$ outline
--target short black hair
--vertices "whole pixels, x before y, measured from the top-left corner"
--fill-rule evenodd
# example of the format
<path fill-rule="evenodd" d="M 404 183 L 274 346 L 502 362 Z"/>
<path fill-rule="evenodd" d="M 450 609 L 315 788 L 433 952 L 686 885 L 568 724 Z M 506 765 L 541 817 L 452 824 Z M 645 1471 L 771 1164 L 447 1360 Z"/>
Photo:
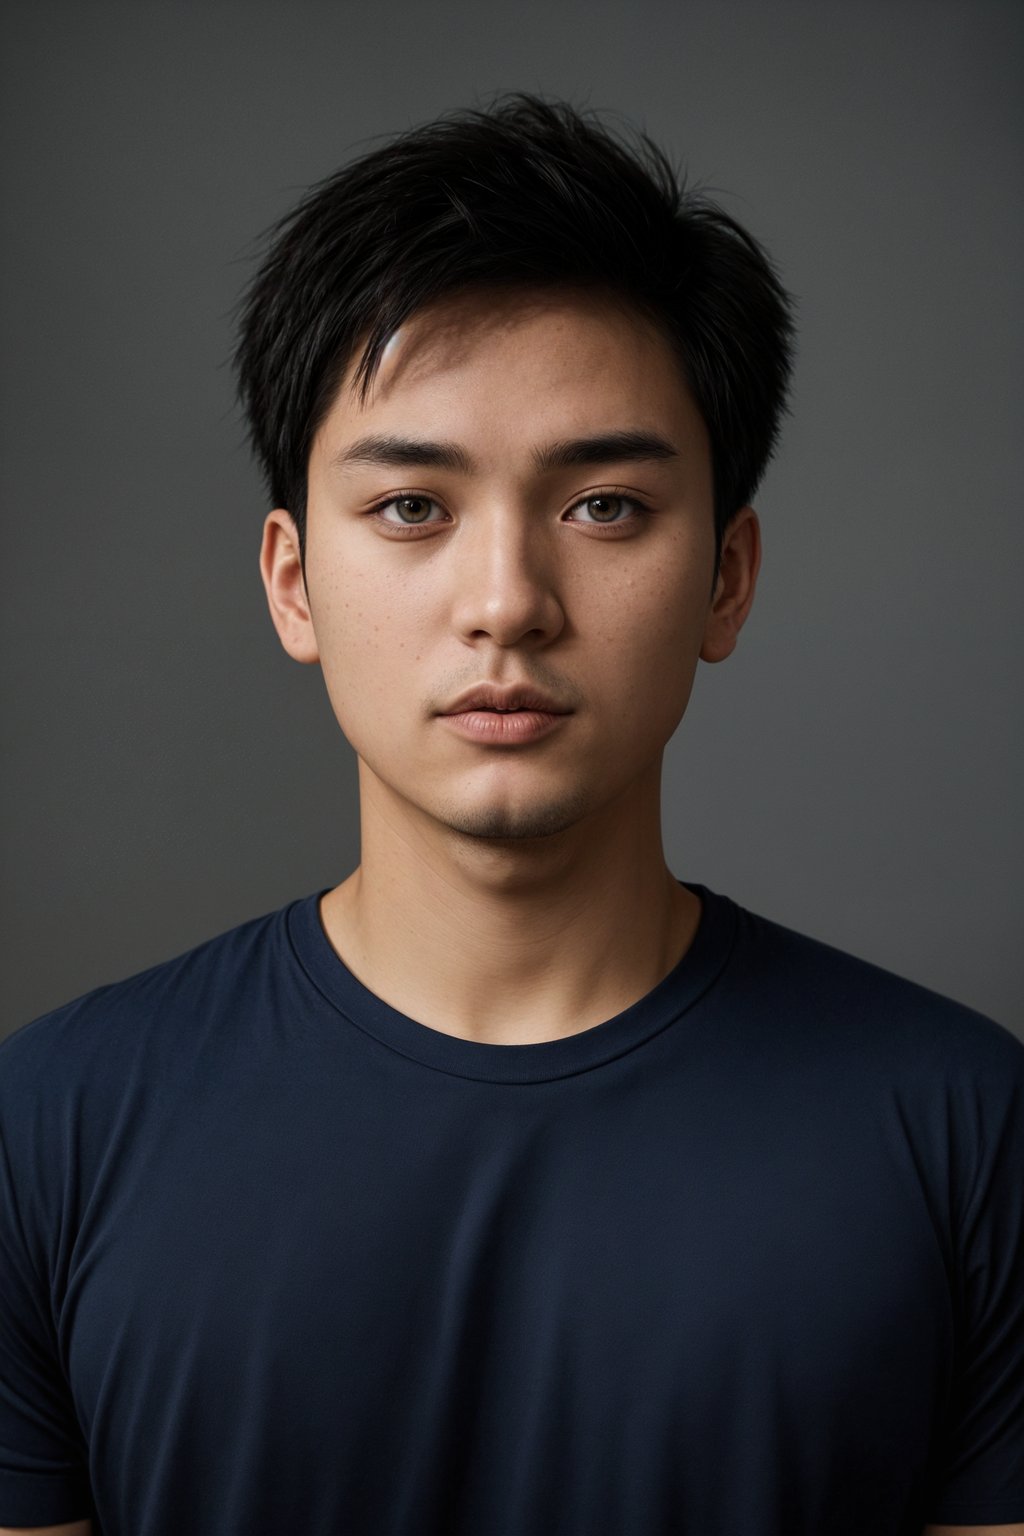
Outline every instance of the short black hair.
<path fill-rule="evenodd" d="M 268 233 L 270 248 L 239 303 L 239 329 L 234 361 L 251 440 L 274 504 L 288 510 L 296 522 L 304 561 L 308 459 L 314 436 L 331 406 L 360 338 L 365 338 L 354 379 L 364 403 L 390 334 L 422 307 L 467 288 L 594 286 L 624 299 L 658 326 L 674 346 L 709 434 L 714 482 L 715 576 L 725 528 L 736 511 L 750 501 L 777 442 L 793 361 L 793 304 L 762 245 L 706 195 L 690 189 L 661 149 L 639 130 L 632 145 L 603 125 L 593 111 L 525 92 L 505 92 L 483 107 L 457 110 L 395 136 L 317 184 Z"/>

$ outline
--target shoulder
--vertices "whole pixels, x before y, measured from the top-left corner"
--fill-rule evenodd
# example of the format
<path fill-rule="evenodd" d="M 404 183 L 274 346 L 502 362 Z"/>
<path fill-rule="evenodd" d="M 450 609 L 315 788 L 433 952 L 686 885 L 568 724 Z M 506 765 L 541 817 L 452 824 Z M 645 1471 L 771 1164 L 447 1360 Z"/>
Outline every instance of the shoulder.
<path fill-rule="evenodd" d="M 287 923 L 292 904 L 230 928 L 177 955 L 127 977 L 97 987 L 15 1028 L 0 1044 L 0 1106 L 8 1107 L 40 1090 L 49 1098 L 71 1092 L 85 1079 L 114 1080 L 131 1071 L 141 1052 L 171 1053 L 190 1032 L 201 1031 L 212 1017 L 229 1013 L 242 1000 L 266 995 L 268 974 L 278 968 L 288 947 Z"/>
<path fill-rule="evenodd" d="M 738 907 L 736 942 L 724 977 L 725 1023 L 734 1007 L 739 1017 L 744 1067 L 781 1095 L 790 1091 L 801 1106 L 813 1103 L 828 1113 L 827 1137 L 845 1134 L 869 1164 L 874 1155 L 893 1157 L 895 1167 L 913 1170 L 912 1185 L 920 1180 L 928 1207 L 943 1233 L 964 1216 L 973 1190 L 980 1199 L 1019 1165 L 1024 1145 L 1024 1043 L 1007 1028 L 984 1013 L 888 969 L 777 922 Z M 1012 1209 L 1020 1194 L 999 1193 L 995 1206 Z M 806 1114 L 800 1132 L 809 1141 Z"/>
<path fill-rule="evenodd" d="M 761 995 L 765 1007 L 781 1024 L 791 1018 L 797 1027 L 824 1032 L 836 1043 L 846 1041 L 854 1051 L 875 1046 L 890 1060 L 929 1061 L 955 1074 L 962 1070 L 990 1071 L 1024 1085 L 1024 1042 L 1009 1029 L 983 1012 L 882 966 L 740 906 L 734 964 L 743 985 Z"/>
<path fill-rule="evenodd" d="M 21 1026 L 0 1044 L 0 1249 L 19 1241 L 42 1273 L 58 1276 L 88 1211 L 108 1207 L 115 1188 L 128 1189 L 149 1159 L 173 1143 L 179 1128 L 190 1123 L 199 1104 L 231 1092 L 256 1037 L 275 1027 L 265 1021 L 289 994 L 287 975 L 292 961 L 287 919 L 292 905 L 229 929 L 174 957 L 121 980 L 100 986 Z"/>

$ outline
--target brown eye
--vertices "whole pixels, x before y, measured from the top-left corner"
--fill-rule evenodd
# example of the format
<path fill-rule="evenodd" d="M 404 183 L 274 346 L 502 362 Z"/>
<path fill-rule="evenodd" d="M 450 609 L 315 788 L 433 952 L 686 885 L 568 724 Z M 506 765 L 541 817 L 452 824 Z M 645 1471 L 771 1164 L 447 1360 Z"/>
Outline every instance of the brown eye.
<path fill-rule="evenodd" d="M 427 498 L 414 496 L 396 498 L 389 504 L 399 508 L 404 520 L 416 523 L 423 521 L 427 515 L 427 510 L 431 504 Z M 405 517 L 410 511 L 414 514 L 410 517 Z"/>
<path fill-rule="evenodd" d="M 414 492 L 402 495 L 390 497 L 370 510 L 370 516 L 393 532 L 406 532 L 414 530 L 420 526 L 427 526 L 440 520 L 434 519 L 428 521 L 431 508 L 437 508 L 439 504 L 432 498 Z M 392 507 L 398 515 L 394 517 L 385 515 Z"/>
<path fill-rule="evenodd" d="M 600 521 L 612 521 L 623 500 L 619 497 L 600 496 L 589 498 L 586 504 L 591 511 L 597 516 Z"/>
<path fill-rule="evenodd" d="M 581 500 L 571 510 L 575 515 L 581 507 L 586 511 L 588 517 L 572 519 L 592 527 L 603 526 L 612 527 L 639 522 L 646 514 L 647 508 L 635 498 L 618 493 L 610 492 L 594 494 Z"/>

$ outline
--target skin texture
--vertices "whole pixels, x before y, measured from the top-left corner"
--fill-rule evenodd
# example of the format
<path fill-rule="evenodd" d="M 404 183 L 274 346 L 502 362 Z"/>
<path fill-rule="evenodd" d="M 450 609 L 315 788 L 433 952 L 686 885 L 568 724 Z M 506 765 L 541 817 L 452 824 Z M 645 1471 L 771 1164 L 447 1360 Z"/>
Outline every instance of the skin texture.
<path fill-rule="evenodd" d="M 664 343 L 638 319 L 607 303 L 537 297 L 533 303 L 466 300 L 419 315 L 396 340 L 367 409 L 358 408 L 345 384 L 311 451 L 306 586 L 292 518 L 279 508 L 266 518 L 260 565 L 275 626 L 289 655 L 321 666 L 338 721 L 359 756 L 363 862 L 321 905 L 325 927 L 337 950 L 374 992 L 430 1027 L 499 1044 L 554 1038 L 609 1018 L 655 985 L 693 940 L 699 903 L 679 890 L 664 861 L 659 830 L 662 751 L 685 711 L 699 660 L 716 663 L 731 653 L 752 601 L 760 557 L 758 521 L 749 507 L 732 520 L 712 597 L 713 527 L 708 441 L 700 416 Z M 433 714 L 466 687 L 484 679 L 532 681 L 576 711 L 553 736 L 524 748 L 495 750 L 454 737 Z M 537 474 L 531 450 L 552 440 L 623 428 L 654 430 L 680 448 L 669 463 L 615 463 Z M 456 440 L 475 460 L 474 472 L 331 466 L 332 456 L 369 430 Z M 648 502 L 653 516 L 622 537 L 593 531 L 580 498 L 616 488 Z M 381 531 L 366 512 L 387 495 L 413 491 L 430 498 L 429 529 L 405 538 Z M 1021 1524 L 928 1527 L 921 1536 L 1024 1536 Z M 35 1529 L 45 1536 L 91 1536 L 86 1521 Z"/>
<path fill-rule="evenodd" d="M 732 519 L 713 596 L 714 543 L 710 451 L 705 427 L 668 344 L 636 314 L 598 295 L 465 295 L 420 313 L 393 338 L 367 405 L 359 406 L 347 374 L 310 454 L 305 583 L 292 517 L 278 508 L 266 518 L 260 564 L 273 620 L 286 651 L 299 662 L 320 664 L 338 722 L 359 757 L 361 866 L 321 902 L 326 934 L 358 978 L 393 1006 L 432 1028 L 489 1043 L 529 1043 L 569 1034 L 609 1019 L 654 987 L 689 947 L 699 919 L 699 900 L 678 886 L 664 860 L 659 811 L 663 751 L 687 707 L 699 658 L 716 663 L 730 654 L 752 603 L 761 550 L 756 513 L 745 507 Z M 524 747 L 499 749 L 459 739 L 436 716 L 462 690 L 484 680 L 538 684 L 575 711 L 550 737 Z M 606 462 L 539 472 L 533 453 L 558 440 L 627 429 L 658 433 L 678 450 L 668 462 Z M 370 432 L 455 442 L 472 461 L 472 470 L 338 463 L 347 446 Z M 402 537 L 397 506 L 369 515 L 384 498 L 416 493 L 412 511 L 425 525 Z M 651 508 L 645 518 L 628 502 L 586 500 L 618 490 Z"/>
<path fill-rule="evenodd" d="M 92 1536 L 92 1524 L 90 1520 L 54 1526 L 25 1528 L 0 1528 L 0 1536 Z"/>

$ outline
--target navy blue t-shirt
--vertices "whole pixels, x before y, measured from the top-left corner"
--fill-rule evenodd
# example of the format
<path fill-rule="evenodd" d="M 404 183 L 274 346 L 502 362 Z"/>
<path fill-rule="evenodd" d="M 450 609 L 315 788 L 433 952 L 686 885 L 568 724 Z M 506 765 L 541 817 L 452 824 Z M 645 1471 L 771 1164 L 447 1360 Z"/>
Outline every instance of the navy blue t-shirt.
<path fill-rule="evenodd" d="M 94 991 L 20 1029 L 0 1047 L 0 1264 L 0 1526 L 92 1519 L 106 1536 L 738 1536 L 918 1536 L 924 1524 L 1024 1521 L 1024 1045 L 994 1020 L 687 883 L 703 904 L 694 944 L 662 983 L 615 1018 L 564 1039 L 514 1046 L 469 1042 L 413 1021 L 367 990 L 328 943 L 314 894 L 132 978 Z"/>

